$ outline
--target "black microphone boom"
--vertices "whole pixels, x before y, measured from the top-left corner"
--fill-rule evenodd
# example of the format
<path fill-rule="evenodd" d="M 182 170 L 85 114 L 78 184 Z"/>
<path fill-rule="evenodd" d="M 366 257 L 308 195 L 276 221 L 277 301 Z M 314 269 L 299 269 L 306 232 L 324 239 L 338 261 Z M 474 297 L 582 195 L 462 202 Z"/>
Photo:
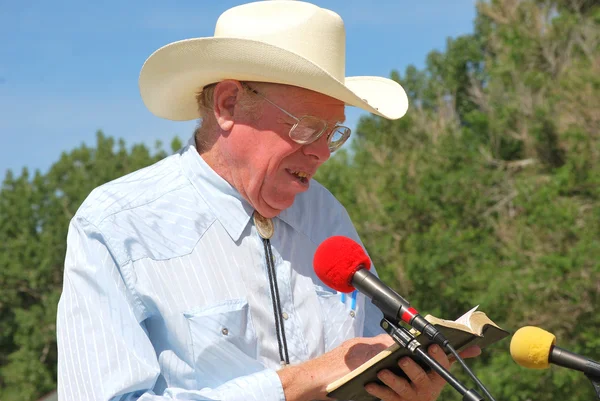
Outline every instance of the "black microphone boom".
<path fill-rule="evenodd" d="M 579 371 L 584 373 L 586 377 L 590 380 L 598 398 L 600 399 L 600 363 L 597 362 L 580 355 L 564 349 L 554 345 L 553 344 L 547 361 L 553 364 L 559 366 Z"/>
<path fill-rule="evenodd" d="M 361 268 L 356 271 L 352 278 L 352 285 L 359 291 L 371 299 L 373 304 L 379 308 L 383 312 L 385 316 L 394 320 L 401 319 L 402 314 L 410 307 L 410 303 L 382 282 L 365 268 Z"/>
<path fill-rule="evenodd" d="M 380 309 L 386 318 L 397 321 L 401 320 L 412 326 L 417 330 L 425 334 L 435 342 L 445 348 L 449 342 L 438 329 L 419 314 L 415 309 L 410 306 L 409 302 L 381 281 L 368 270 L 364 268 L 360 268 L 354 274 L 351 279 L 351 284 L 359 291 L 371 299 L 372 303 Z"/>
<path fill-rule="evenodd" d="M 593 378 L 600 379 L 600 363 L 564 349 L 557 346 L 553 346 L 549 358 L 549 362 L 564 367 L 580 371 Z"/>

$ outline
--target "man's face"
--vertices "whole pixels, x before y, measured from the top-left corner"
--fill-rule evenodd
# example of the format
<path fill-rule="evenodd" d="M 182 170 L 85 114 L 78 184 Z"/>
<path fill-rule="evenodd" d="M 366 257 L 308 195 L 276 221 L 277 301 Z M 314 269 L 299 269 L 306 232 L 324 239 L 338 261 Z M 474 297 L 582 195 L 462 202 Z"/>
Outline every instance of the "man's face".
<path fill-rule="evenodd" d="M 311 179 L 315 174 L 319 166 L 330 157 L 326 134 L 311 144 L 303 145 L 294 142 L 289 135 L 289 131 L 296 121 L 277 108 L 260 97 L 247 91 L 246 96 L 250 96 L 259 104 L 236 122 L 224 142 L 225 160 L 228 164 L 229 176 L 232 185 L 265 217 L 272 217 L 291 206 L 297 194 L 308 190 Z M 291 86 L 256 84 L 251 86 L 270 100 L 298 118 L 309 115 L 325 120 L 331 128 L 345 119 L 343 102 L 315 92 Z"/>

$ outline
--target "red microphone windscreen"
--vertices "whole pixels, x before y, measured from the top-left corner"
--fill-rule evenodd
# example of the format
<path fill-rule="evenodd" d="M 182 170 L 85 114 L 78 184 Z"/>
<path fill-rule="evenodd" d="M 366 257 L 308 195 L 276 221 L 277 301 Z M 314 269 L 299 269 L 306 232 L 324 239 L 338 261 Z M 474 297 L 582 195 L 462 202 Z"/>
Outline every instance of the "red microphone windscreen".
<path fill-rule="evenodd" d="M 354 292 L 354 288 L 351 284 L 352 278 L 358 269 L 363 268 L 370 269 L 371 263 L 362 246 L 350 238 L 342 236 L 334 236 L 325 240 L 318 246 L 313 259 L 313 267 L 318 277 L 328 286 L 333 289 L 345 293 Z"/>

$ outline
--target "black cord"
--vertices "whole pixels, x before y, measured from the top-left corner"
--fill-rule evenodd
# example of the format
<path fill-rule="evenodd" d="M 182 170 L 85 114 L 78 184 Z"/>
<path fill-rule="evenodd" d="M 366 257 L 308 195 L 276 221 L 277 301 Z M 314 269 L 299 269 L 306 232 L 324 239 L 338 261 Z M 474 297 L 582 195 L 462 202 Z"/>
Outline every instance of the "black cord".
<path fill-rule="evenodd" d="M 277 304 L 277 314 L 279 318 L 280 323 L 282 343 L 284 352 L 285 359 L 283 361 L 287 364 L 289 364 L 289 357 L 286 338 L 286 334 L 284 328 L 284 323 L 280 297 L 279 295 L 278 284 L 276 277 L 276 273 L 274 259 L 272 252 L 271 244 L 269 239 L 267 239 L 269 259 L 271 263 L 271 267 L 272 273 L 275 292 L 275 297 Z"/>
<path fill-rule="evenodd" d="M 467 373 L 484 393 L 488 397 L 490 401 L 496 401 L 484 385 L 476 376 L 466 364 L 463 359 L 449 342 L 446 347 L 453 355 Z"/>
<path fill-rule="evenodd" d="M 276 331 L 280 358 L 282 364 L 287 365 L 289 364 L 289 357 L 285 332 L 284 323 L 282 319 L 281 303 L 277 283 L 276 274 L 270 241 L 268 238 L 262 238 L 264 247 L 266 261 L 272 300 Z"/>

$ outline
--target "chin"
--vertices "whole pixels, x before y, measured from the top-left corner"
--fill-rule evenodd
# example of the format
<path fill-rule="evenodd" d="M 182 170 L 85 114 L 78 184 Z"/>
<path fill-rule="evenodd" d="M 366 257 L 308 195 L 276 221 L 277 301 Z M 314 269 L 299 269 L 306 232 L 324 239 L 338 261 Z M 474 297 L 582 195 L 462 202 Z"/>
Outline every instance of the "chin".
<path fill-rule="evenodd" d="M 265 202 L 266 206 L 272 212 L 269 214 L 274 214 L 274 216 L 279 214 L 284 210 L 292 206 L 294 202 L 295 196 L 287 197 L 284 199 L 279 198 L 270 202 Z M 265 217 L 269 217 L 270 216 L 262 215 Z"/>

